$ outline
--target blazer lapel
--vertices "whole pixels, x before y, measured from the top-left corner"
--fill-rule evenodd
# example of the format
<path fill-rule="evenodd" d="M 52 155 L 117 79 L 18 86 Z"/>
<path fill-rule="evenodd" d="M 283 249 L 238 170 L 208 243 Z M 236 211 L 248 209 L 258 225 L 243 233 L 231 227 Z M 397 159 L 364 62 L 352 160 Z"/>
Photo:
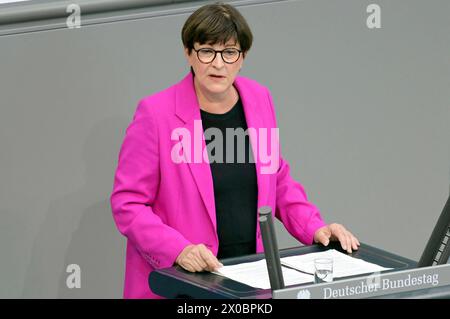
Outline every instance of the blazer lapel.
<path fill-rule="evenodd" d="M 256 105 L 255 101 L 255 97 L 246 87 L 241 77 L 237 77 L 234 83 L 239 93 L 243 106 L 248 128 L 254 128 L 257 132 L 256 136 L 249 134 L 255 162 L 258 188 L 258 197 L 257 208 L 267 205 L 268 193 L 269 189 L 270 175 L 261 173 L 261 162 L 258 151 L 259 147 L 258 140 L 260 140 L 260 133 L 258 132 L 260 128 L 266 128 L 261 115 L 261 106 Z M 269 128 L 267 128 L 267 134 L 269 134 Z"/>
<path fill-rule="evenodd" d="M 176 91 L 176 115 L 185 123 L 184 127 L 191 133 L 191 143 L 189 151 L 189 145 L 180 141 L 184 150 L 188 150 L 183 152 L 185 154 L 191 154 L 191 158 L 185 158 L 188 164 L 202 199 L 210 217 L 213 227 L 217 231 L 215 206 L 213 180 L 209 162 L 203 160 L 203 150 L 207 147 L 204 139 L 203 128 L 201 122 L 200 109 L 194 86 L 192 73 L 190 72 L 179 84 Z M 201 147 L 200 158 L 195 158 L 195 148 L 200 147 L 195 144 L 199 142 L 201 138 Z"/>

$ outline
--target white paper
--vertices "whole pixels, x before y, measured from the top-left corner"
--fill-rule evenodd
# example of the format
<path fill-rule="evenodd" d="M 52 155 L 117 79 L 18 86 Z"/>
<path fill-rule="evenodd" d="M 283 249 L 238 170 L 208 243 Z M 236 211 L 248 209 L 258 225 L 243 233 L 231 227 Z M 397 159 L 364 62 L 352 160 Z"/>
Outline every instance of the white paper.
<path fill-rule="evenodd" d="M 391 269 L 389 268 L 382 267 L 376 264 L 370 263 L 360 259 L 352 257 L 333 249 L 331 249 L 323 252 L 313 253 L 303 255 L 293 256 L 281 258 L 281 264 L 303 271 L 307 273 L 314 274 L 315 269 L 314 266 L 314 258 L 333 258 L 333 277 L 335 278 L 379 272 Z"/>
<path fill-rule="evenodd" d="M 267 269 L 266 260 L 265 259 L 254 262 L 244 263 L 222 267 L 215 273 L 256 288 L 266 289 L 270 289 L 270 282 Z M 314 280 L 314 276 L 302 273 L 296 270 L 285 268 L 287 267 L 282 267 L 283 277 L 285 286 L 289 286 L 299 284 L 313 282 Z"/>
<path fill-rule="evenodd" d="M 355 275 L 366 274 L 392 269 L 379 266 L 379 265 L 346 255 L 333 249 L 323 252 L 313 253 L 295 256 L 281 258 L 281 264 L 294 269 L 282 267 L 283 277 L 285 286 L 288 286 L 314 282 L 314 259 L 319 258 L 333 258 L 333 277 L 337 278 Z M 222 267 L 215 273 L 256 288 L 266 289 L 270 289 L 270 283 L 265 258 L 259 261 L 226 266 Z"/>

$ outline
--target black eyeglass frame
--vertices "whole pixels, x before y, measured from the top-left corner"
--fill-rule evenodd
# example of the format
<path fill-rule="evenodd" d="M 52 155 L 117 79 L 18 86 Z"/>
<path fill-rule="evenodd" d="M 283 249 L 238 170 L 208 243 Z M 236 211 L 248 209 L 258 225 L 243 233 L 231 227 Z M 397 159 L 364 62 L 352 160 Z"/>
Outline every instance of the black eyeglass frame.
<path fill-rule="evenodd" d="M 236 63 L 239 59 L 243 51 L 236 48 L 226 48 L 223 50 L 215 50 L 211 48 L 202 48 L 198 49 L 192 48 L 196 53 L 199 61 L 204 64 L 208 64 L 213 62 L 216 58 L 217 57 L 217 53 L 220 53 L 221 57 L 223 62 L 228 64 L 232 64 Z M 227 50 L 233 50 L 238 51 L 239 54 L 234 62 L 226 62 L 223 56 L 223 52 Z M 204 62 L 200 59 L 199 55 L 199 51 L 201 51 L 202 50 L 209 50 L 214 51 L 214 56 L 210 62 Z"/>

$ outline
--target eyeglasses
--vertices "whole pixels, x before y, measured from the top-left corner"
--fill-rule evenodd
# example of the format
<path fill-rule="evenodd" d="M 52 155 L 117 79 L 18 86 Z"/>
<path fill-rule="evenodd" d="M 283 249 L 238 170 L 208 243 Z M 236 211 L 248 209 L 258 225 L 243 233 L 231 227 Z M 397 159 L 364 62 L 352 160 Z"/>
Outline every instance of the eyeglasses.
<path fill-rule="evenodd" d="M 223 50 L 216 50 L 209 48 L 203 48 L 196 50 L 194 47 L 193 49 L 197 54 L 199 61 L 205 64 L 211 63 L 216 57 L 217 53 L 220 53 L 223 61 L 228 64 L 232 64 L 236 62 L 239 58 L 242 51 L 235 48 L 227 48 Z"/>

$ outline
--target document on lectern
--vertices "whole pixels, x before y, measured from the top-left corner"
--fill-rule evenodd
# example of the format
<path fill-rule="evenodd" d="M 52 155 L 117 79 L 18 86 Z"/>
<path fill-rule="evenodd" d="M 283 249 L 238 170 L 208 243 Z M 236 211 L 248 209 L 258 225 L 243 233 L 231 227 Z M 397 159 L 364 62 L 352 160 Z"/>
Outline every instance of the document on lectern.
<path fill-rule="evenodd" d="M 333 277 L 336 278 L 384 271 L 389 269 L 376 264 L 367 262 L 363 260 L 346 255 L 333 249 L 324 252 L 312 253 L 301 255 L 281 258 L 282 269 L 285 286 L 289 286 L 314 282 L 314 259 L 319 258 L 333 258 Z M 265 259 L 257 261 L 221 267 L 218 271 L 214 273 L 256 288 L 266 289 L 270 289 L 270 282 Z"/>
<path fill-rule="evenodd" d="M 270 289 L 270 281 L 267 269 L 266 260 L 264 259 L 257 261 L 221 267 L 218 271 L 214 273 L 248 285 L 257 288 L 266 289 Z M 284 267 L 282 267 L 284 281 L 286 286 L 314 282 L 314 276 Z"/>
<path fill-rule="evenodd" d="M 379 272 L 391 269 L 392 268 L 386 268 L 376 264 L 364 261 L 364 260 L 352 257 L 346 254 L 340 252 L 334 249 L 331 249 L 326 251 L 295 256 L 281 258 L 281 264 L 310 274 L 314 274 L 314 259 L 319 258 L 329 258 L 333 259 L 333 277 L 335 278 Z"/>

